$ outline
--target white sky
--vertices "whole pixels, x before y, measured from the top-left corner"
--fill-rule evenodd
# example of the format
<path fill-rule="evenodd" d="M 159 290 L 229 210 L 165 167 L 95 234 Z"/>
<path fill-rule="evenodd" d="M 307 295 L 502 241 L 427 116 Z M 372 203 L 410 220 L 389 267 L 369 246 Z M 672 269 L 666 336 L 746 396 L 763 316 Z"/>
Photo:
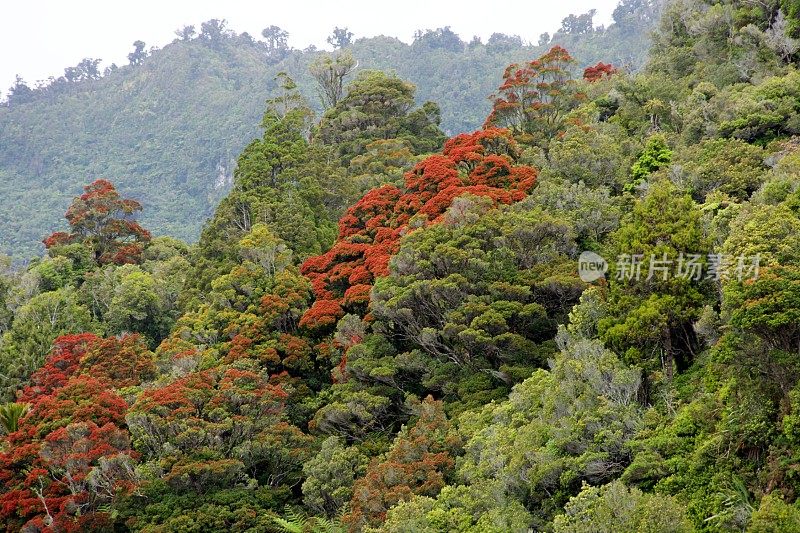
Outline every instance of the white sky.
<path fill-rule="evenodd" d="M 593 8 L 598 9 L 595 24 L 610 24 L 612 11 L 619 0 L 566 0 L 552 1 L 530 0 L 393 0 L 386 2 L 359 0 L 264 0 L 259 2 L 239 0 L 137 0 L 122 2 L 107 0 L 25 0 L 6 2 L 0 9 L 0 95 L 4 95 L 18 73 L 30 84 L 38 80 L 61 75 L 65 67 L 74 65 L 86 57 L 104 59 L 102 66 L 126 63 L 133 41 L 141 39 L 149 46 L 163 46 L 174 39 L 174 30 L 192 23 L 199 29 L 200 22 L 213 18 L 226 19 L 230 28 L 240 33 L 245 31 L 260 39 L 261 29 L 274 24 L 290 32 L 290 46 L 302 49 L 313 43 L 320 48 L 328 48 L 325 40 L 335 26 L 347 27 L 358 37 L 389 35 L 410 43 L 415 29 L 432 29 L 448 25 L 466 41 L 478 34 L 485 40 L 494 32 L 520 35 L 524 40 L 536 42 L 540 33 L 557 31 L 561 20 L 570 13 L 581 14 Z"/>

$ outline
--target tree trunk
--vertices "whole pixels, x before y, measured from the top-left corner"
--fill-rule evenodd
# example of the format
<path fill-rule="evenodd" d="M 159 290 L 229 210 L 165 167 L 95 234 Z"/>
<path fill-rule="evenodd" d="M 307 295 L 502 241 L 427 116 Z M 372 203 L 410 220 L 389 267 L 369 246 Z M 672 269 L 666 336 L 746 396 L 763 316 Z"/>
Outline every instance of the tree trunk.
<path fill-rule="evenodd" d="M 673 352 L 672 341 L 669 328 L 666 328 L 664 334 L 664 348 L 663 363 L 666 380 L 671 383 L 673 378 L 674 359 Z"/>

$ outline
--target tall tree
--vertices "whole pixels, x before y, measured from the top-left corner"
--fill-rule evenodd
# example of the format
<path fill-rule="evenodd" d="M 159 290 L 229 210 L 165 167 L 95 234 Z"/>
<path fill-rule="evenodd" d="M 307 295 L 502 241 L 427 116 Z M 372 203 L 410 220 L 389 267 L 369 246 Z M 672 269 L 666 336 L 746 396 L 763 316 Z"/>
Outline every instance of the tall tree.
<path fill-rule="evenodd" d="M 572 35 L 577 35 L 590 33 L 594 30 L 593 19 L 596 14 L 596 10 L 593 9 L 588 12 L 578 16 L 571 14 L 562 20 L 562 24 L 560 32 Z"/>
<path fill-rule="evenodd" d="M 438 106 L 432 102 L 426 102 L 422 107 L 414 109 L 415 85 L 394 76 L 379 71 L 363 70 L 346 88 L 347 95 L 325 113 L 320 123 L 318 139 L 327 144 L 336 146 L 344 162 L 348 163 L 353 157 L 364 153 L 367 145 L 378 139 L 408 139 L 417 154 L 438 150 L 445 137 L 439 128 L 440 114 Z"/>
<path fill-rule="evenodd" d="M 289 33 L 277 26 L 272 25 L 262 30 L 262 35 L 265 40 L 268 54 L 273 61 L 278 61 L 284 57 L 288 51 L 288 41 Z"/>
<path fill-rule="evenodd" d="M 340 29 L 337 25 L 334 29 L 332 33 L 327 39 L 328 43 L 335 48 L 340 49 L 349 46 L 352 42 L 353 33 L 346 27 Z"/>
<path fill-rule="evenodd" d="M 644 199 L 637 202 L 632 211 L 612 237 L 612 252 L 615 256 L 608 299 L 611 311 L 599 324 L 601 337 L 607 344 L 625 355 L 628 362 L 638 364 L 650 372 L 661 368 L 669 381 L 675 370 L 682 371 L 688 367 L 700 347 L 692 325 L 714 292 L 713 281 L 707 255 L 711 250 L 710 243 L 702 228 L 700 210 L 689 195 L 680 192 L 666 179 L 653 184 Z"/>
<path fill-rule="evenodd" d="M 484 127 L 508 127 L 524 141 L 538 145 L 546 150 L 547 143 L 561 131 L 565 124 L 566 114 L 586 97 L 575 89 L 575 82 L 569 70 L 575 59 L 562 47 L 556 46 L 539 58 L 524 64 L 512 64 L 507 67 L 503 76 L 504 81 L 493 98 L 494 102 L 492 111 L 485 123 Z"/>
<path fill-rule="evenodd" d="M 418 30 L 415 32 L 413 45 L 433 49 L 440 49 L 452 52 L 463 52 L 465 44 L 455 32 L 453 32 L 449 25 L 435 30 Z"/>
<path fill-rule="evenodd" d="M 130 64 L 135 65 L 141 64 L 142 61 L 147 57 L 147 53 L 145 50 L 145 42 L 138 40 L 133 43 L 134 51 L 127 56 Z"/>
<path fill-rule="evenodd" d="M 84 188 L 84 194 L 74 199 L 65 216 L 71 228 L 71 233 L 57 232 L 43 241 L 48 249 L 58 248 L 64 245 L 78 243 L 91 250 L 97 264 L 122 264 L 139 262 L 145 245 L 150 241 L 152 235 L 135 221 L 134 215 L 143 208 L 136 200 L 122 198 L 112 183 L 106 180 L 98 180 Z"/>
<path fill-rule="evenodd" d="M 309 71 L 316 81 L 318 86 L 318 93 L 322 104 L 325 109 L 333 107 L 341 100 L 344 92 L 344 79 L 357 67 L 357 63 L 350 52 L 347 51 L 334 56 L 326 54 L 318 56 L 309 67 Z"/>
<path fill-rule="evenodd" d="M 350 509 L 344 520 L 353 530 L 360 530 L 364 525 L 377 526 L 385 519 L 385 513 L 390 507 L 415 495 L 435 496 L 445 485 L 445 480 L 454 467 L 454 455 L 459 443 L 448 438 L 449 422 L 443 410 L 443 404 L 428 397 L 419 406 L 419 417 L 414 424 L 404 428 L 400 433 L 383 461 L 372 461 L 365 476 L 356 483 Z"/>

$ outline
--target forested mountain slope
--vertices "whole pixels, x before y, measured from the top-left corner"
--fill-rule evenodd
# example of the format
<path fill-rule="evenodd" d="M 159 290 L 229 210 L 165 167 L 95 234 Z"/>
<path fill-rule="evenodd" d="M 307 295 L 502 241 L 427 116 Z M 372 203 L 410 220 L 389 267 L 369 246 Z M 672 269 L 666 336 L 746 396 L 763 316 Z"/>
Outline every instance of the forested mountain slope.
<path fill-rule="evenodd" d="M 101 75 L 92 59 L 66 70 L 65 75 L 36 91 L 18 84 L 6 105 L 0 105 L 0 252 L 25 260 L 41 252 L 40 237 L 58 226 L 61 206 L 80 191 L 81 184 L 99 178 L 112 179 L 123 192 L 150 206 L 142 221 L 156 232 L 195 241 L 204 222 L 232 184 L 232 173 L 238 153 L 255 136 L 265 100 L 277 91 L 276 75 L 283 70 L 291 75 L 317 111 L 321 111 L 307 66 L 320 52 L 289 50 L 279 28 L 272 28 L 266 41 L 228 31 L 220 21 L 209 21 L 196 33 L 186 31 L 174 43 L 148 53 L 142 44 L 131 56 L 131 63 Z M 541 46 L 523 45 L 522 39 L 498 34 L 486 44 L 463 42 L 449 30 L 422 31 L 412 46 L 388 36 L 341 42 L 358 60 L 358 70 L 373 69 L 390 70 L 417 85 L 417 101 L 435 100 L 442 108 L 442 129 L 451 134 L 478 128 L 491 107 L 488 98 L 507 63 L 539 55 L 553 44 L 566 44 L 582 64 L 593 64 L 601 59 L 636 70 L 644 61 L 655 9 L 630 2 L 616 13 L 617 22 L 606 30 L 593 30 L 590 17 L 579 24 L 574 21 Z"/>
<path fill-rule="evenodd" d="M 47 253 L 20 269 L 0 267 L 0 523 L 6 530 L 33 532 L 133 531 L 425 533 L 742 532 L 800 532 L 800 72 L 800 13 L 794 0 L 672 0 L 665 8 L 646 67 L 635 75 L 602 62 L 584 70 L 560 45 L 504 69 L 495 82 L 495 97 L 481 128 L 449 137 L 440 129 L 437 104 L 415 102 L 414 84 L 381 71 L 362 71 L 339 91 L 333 76 L 328 109 L 317 119 L 292 78 L 283 75 L 260 120 L 261 133 L 239 153 L 232 185 L 193 245 L 153 233 L 138 221 L 149 208 L 100 179 L 66 204 L 66 228 L 45 238 Z M 343 53 L 330 68 L 350 63 Z"/>

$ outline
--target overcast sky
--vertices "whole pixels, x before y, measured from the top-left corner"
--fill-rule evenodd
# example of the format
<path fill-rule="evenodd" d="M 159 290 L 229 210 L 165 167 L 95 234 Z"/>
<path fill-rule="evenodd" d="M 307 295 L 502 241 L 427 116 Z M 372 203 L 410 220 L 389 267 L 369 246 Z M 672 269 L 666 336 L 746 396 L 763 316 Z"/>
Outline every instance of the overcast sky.
<path fill-rule="evenodd" d="M 358 37 L 389 35 L 410 43 L 415 30 L 451 26 L 465 41 L 478 34 L 485 40 L 494 32 L 520 35 L 524 40 L 536 42 L 540 33 L 558 30 L 561 19 L 571 13 L 580 14 L 593 8 L 597 9 L 596 24 L 609 24 L 617 0 L 485 0 L 394 0 L 387 2 L 360 0 L 285 0 L 281 1 L 139 0 L 120 2 L 105 0 L 29 0 L 10 2 L 0 8 L 0 94 L 4 94 L 18 73 L 29 83 L 63 74 L 64 67 L 75 65 L 85 57 L 101 58 L 103 67 L 113 62 L 124 65 L 133 41 L 141 39 L 149 46 L 163 46 L 172 40 L 177 28 L 215 18 L 226 19 L 230 28 L 240 33 L 245 31 L 258 38 L 262 29 L 276 24 L 290 33 L 290 46 L 301 49 L 313 44 L 320 48 L 328 48 L 325 40 L 334 26 L 347 27 Z"/>

